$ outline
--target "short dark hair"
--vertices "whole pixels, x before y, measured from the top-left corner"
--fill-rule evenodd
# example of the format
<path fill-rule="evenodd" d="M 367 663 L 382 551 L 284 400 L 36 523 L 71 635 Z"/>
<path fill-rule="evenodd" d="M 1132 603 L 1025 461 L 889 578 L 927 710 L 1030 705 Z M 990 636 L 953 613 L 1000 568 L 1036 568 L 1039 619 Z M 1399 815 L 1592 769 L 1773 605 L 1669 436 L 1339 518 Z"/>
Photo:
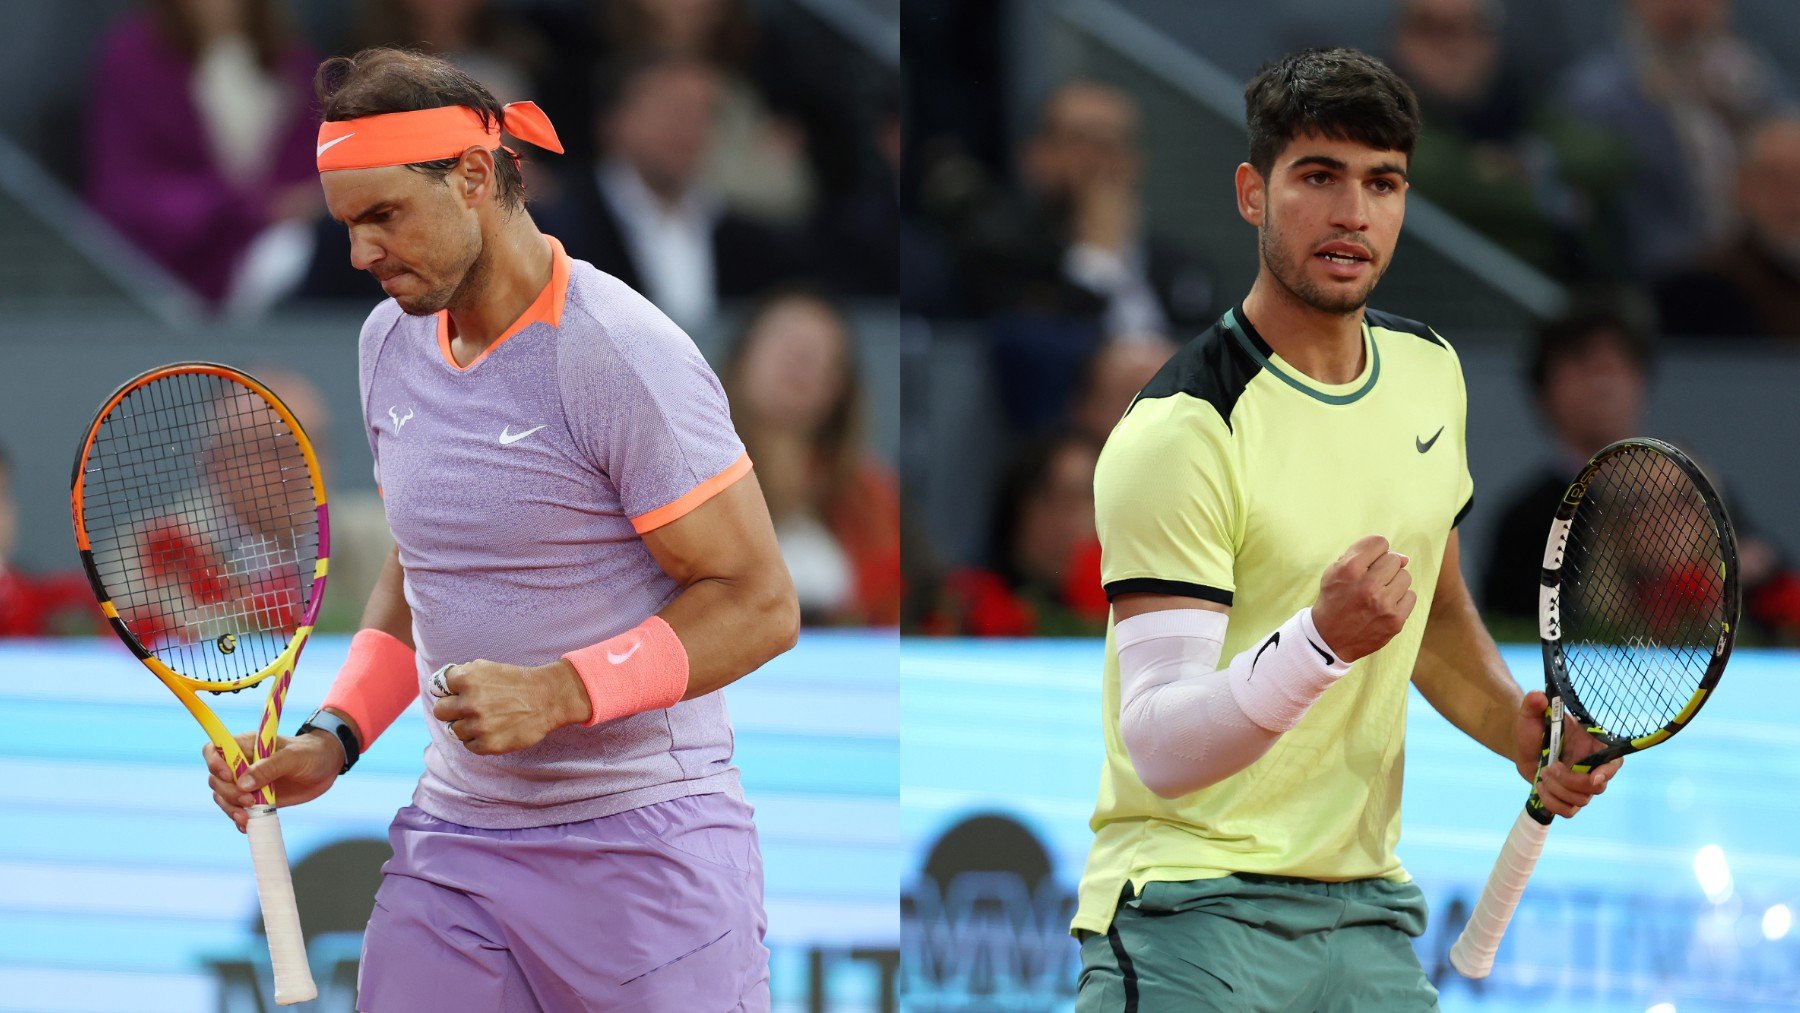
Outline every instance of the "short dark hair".
<path fill-rule="evenodd" d="M 1527 378 L 1535 395 L 1542 396 L 1551 369 L 1565 359 L 1578 356 L 1605 342 L 1616 343 L 1646 376 L 1653 374 L 1655 362 L 1655 327 L 1652 311 L 1624 297 L 1596 295 L 1581 297 L 1561 314 L 1543 323 L 1536 331 L 1527 367 Z"/>
<path fill-rule="evenodd" d="M 389 113 L 462 105 L 475 110 L 485 128 L 505 121 L 502 105 L 483 85 L 445 60 L 409 50 L 380 47 L 365 49 L 352 56 L 329 58 L 320 64 L 314 78 L 315 90 L 324 120 L 336 121 Z M 509 210 L 521 209 L 528 198 L 518 156 L 502 148 L 495 150 L 497 198 Z M 441 183 L 458 160 L 447 158 L 406 165 Z"/>
<path fill-rule="evenodd" d="M 1409 85 L 1380 60 L 1352 48 L 1302 49 L 1260 69 L 1245 91 L 1250 163 L 1267 179 L 1279 152 L 1298 135 L 1313 132 L 1332 139 L 1358 142 L 1380 150 L 1396 150 L 1411 155 L 1421 126 L 1418 100 Z"/>

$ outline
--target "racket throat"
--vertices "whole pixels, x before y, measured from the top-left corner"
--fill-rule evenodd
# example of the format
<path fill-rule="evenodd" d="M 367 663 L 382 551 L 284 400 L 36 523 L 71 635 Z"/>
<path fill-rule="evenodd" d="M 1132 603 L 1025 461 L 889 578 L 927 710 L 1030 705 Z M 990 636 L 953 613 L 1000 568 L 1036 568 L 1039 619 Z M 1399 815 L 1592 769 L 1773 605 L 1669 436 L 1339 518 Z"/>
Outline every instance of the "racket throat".
<path fill-rule="evenodd" d="M 1546 710 L 1545 729 L 1538 767 L 1534 778 L 1532 791 L 1525 807 L 1525 814 L 1538 823 L 1547 827 L 1554 820 L 1554 814 L 1544 806 L 1540 792 L 1542 778 L 1546 769 L 1558 761 L 1561 754 L 1565 708 L 1561 695 L 1552 695 Z"/>

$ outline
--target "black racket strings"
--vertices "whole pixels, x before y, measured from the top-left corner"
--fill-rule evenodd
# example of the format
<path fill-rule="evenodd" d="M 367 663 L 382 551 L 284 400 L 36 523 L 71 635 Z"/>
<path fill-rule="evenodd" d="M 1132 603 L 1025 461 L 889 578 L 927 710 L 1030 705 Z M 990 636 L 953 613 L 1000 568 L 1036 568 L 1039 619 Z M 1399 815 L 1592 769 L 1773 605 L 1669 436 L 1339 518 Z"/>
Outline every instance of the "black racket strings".
<path fill-rule="evenodd" d="M 318 543 L 316 507 L 305 455 L 285 422 L 261 396 L 233 381 L 213 374 L 176 373 L 151 381 L 121 399 L 98 428 L 85 472 L 84 519 L 103 584 L 132 631 L 176 670 L 201 682 L 229 682 L 266 668 L 285 647 L 310 600 Z"/>
<path fill-rule="evenodd" d="M 1614 739 L 1635 739 L 1665 726 L 1686 707 L 1706 675 L 1725 617 L 1722 539 L 1701 492 L 1677 463 L 1651 450 L 1629 450 L 1608 459 L 1589 480 L 1587 495 L 1573 517 L 1561 591 L 1562 647 L 1570 688 L 1580 708 Z"/>

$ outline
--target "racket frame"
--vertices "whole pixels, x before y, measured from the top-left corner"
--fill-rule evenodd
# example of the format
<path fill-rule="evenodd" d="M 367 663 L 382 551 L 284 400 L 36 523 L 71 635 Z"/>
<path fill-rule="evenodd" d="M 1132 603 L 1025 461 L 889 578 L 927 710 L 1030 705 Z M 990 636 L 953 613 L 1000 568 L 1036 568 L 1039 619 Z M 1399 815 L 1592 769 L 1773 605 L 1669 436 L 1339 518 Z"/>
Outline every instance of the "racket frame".
<path fill-rule="evenodd" d="M 1638 436 L 1612 443 L 1594 455 L 1565 493 L 1557 508 L 1540 580 L 1540 632 L 1546 672 L 1546 693 L 1563 701 L 1568 712 L 1606 746 L 1569 767 L 1581 774 L 1619 757 L 1657 745 L 1684 728 L 1700 710 L 1720 680 L 1735 643 L 1741 606 L 1735 530 L 1711 480 L 1683 451 L 1665 441 Z M 1698 686 L 1678 714 L 1661 727 L 1635 738 L 1618 738 L 1597 723 L 1582 704 L 1568 673 L 1561 635 L 1560 594 L 1564 556 L 1569 529 L 1586 496 L 1589 483 L 1606 461 L 1625 452 L 1648 450 L 1675 464 L 1694 486 L 1719 537 L 1723 588 L 1720 633 Z"/>
<path fill-rule="evenodd" d="M 251 763 L 222 722 L 197 692 L 235 692 L 274 677 L 257 733 L 254 759 L 266 759 L 274 750 L 281 712 L 298 658 L 315 627 L 329 568 L 330 545 L 327 497 L 318 458 L 309 438 L 291 410 L 267 387 L 239 369 L 210 361 L 186 361 L 155 367 L 124 382 L 103 401 L 84 434 L 72 468 L 70 501 L 77 545 L 85 574 L 110 627 L 127 648 L 171 691 L 205 731 L 236 778 L 248 772 Z M 289 428 L 305 459 L 316 508 L 317 548 L 308 603 L 289 642 L 270 663 L 251 675 L 229 680 L 197 680 L 175 670 L 131 632 L 111 598 L 96 564 L 83 513 L 88 456 L 101 428 L 113 409 L 134 391 L 167 376 L 195 373 L 215 376 L 236 383 L 262 398 Z M 312 999 L 318 994 L 307 961 L 272 786 L 263 786 L 246 822 L 276 986 L 276 1003 L 287 1005 Z"/>
<path fill-rule="evenodd" d="M 1464 928 L 1449 953 L 1450 964 L 1466 977 L 1478 979 L 1488 975 L 1505 931 L 1539 857 L 1554 815 L 1544 806 L 1538 790 L 1544 770 L 1560 758 L 1565 712 L 1577 718 L 1604 747 L 1570 766 L 1572 772 L 1585 773 L 1616 758 L 1654 746 L 1673 736 L 1691 721 L 1719 682 L 1735 641 L 1741 606 L 1735 532 L 1713 484 L 1687 455 L 1669 443 L 1649 438 L 1631 438 L 1612 443 L 1595 454 L 1563 495 L 1553 519 L 1540 574 L 1540 637 L 1545 667 L 1547 704 L 1542 751 L 1525 810 L 1508 834 L 1494 868 Z M 1700 683 L 1678 715 L 1659 728 L 1635 738 L 1618 738 L 1596 724 L 1573 690 L 1562 645 L 1561 586 L 1569 532 L 1594 475 L 1612 456 L 1642 449 L 1655 453 L 1677 465 L 1696 488 L 1719 537 L 1724 585 L 1720 634 Z"/>

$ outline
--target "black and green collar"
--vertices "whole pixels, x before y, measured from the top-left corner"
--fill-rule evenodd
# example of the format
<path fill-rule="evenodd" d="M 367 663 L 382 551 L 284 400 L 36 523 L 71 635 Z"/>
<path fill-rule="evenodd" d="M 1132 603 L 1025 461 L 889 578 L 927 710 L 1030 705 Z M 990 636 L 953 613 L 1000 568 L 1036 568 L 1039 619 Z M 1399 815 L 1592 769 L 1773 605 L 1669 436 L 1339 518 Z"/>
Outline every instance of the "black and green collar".
<path fill-rule="evenodd" d="M 1344 385 L 1324 385 L 1278 361 L 1278 357 L 1249 321 L 1240 302 L 1236 307 L 1226 310 L 1219 323 L 1259 365 L 1294 389 L 1323 403 L 1331 405 L 1346 405 L 1357 401 L 1373 389 L 1380 375 L 1379 349 L 1365 319 L 1361 325 L 1367 360 L 1363 376 Z"/>

